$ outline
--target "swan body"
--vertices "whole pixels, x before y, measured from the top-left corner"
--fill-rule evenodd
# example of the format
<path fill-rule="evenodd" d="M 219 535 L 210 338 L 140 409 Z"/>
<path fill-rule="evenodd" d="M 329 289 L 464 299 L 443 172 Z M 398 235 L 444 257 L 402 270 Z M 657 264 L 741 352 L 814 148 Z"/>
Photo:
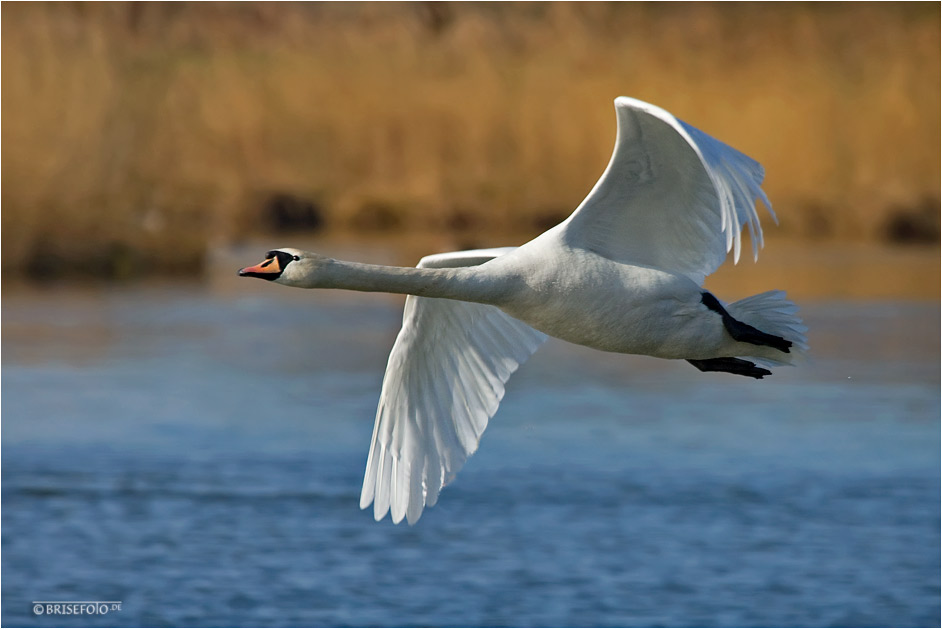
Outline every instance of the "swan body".
<path fill-rule="evenodd" d="M 506 312 L 550 336 L 605 351 L 647 355 L 663 358 L 703 358 L 744 354 L 730 348 L 720 318 L 703 316 L 705 308 L 700 302 L 703 290 L 686 276 L 649 267 L 618 263 L 581 249 L 572 249 L 559 242 L 557 233 L 556 239 L 530 243 L 489 263 L 491 273 L 496 279 L 522 271 L 527 279 L 506 303 L 496 304 Z M 542 253 L 548 250 L 557 253 L 548 259 Z M 670 326 L 663 325 L 663 321 L 672 321 Z"/>
<path fill-rule="evenodd" d="M 407 294 L 402 327 L 390 355 L 380 397 L 361 495 L 361 509 L 372 504 L 377 521 L 391 511 L 393 521 L 414 523 L 477 448 L 484 429 L 497 409 L 510 375 L 550 336 L 605 351 L 687 360 L 699 369 L 761 378 L 772 373 L 766 367 L 791 363 L 807 349 L 804 326 L 795 314 L 797 307 L 776 290 L 725 305 L 701 287 L 705 277 L 723 263 L 729 251 L 738 263 L 743 228 L 750 231 L 754 259 L 763 240 L 755 203 L 757 198 L 773 213 L 760 184 L 765 174 L 757 162 L 655 106 L 622 96 L 615 101 L 618 129 L 613 157 L 596 186 L 567 220 L 522 246 L 440 254 L 424 257 L 415 269 L 345 262 L 290 248 L 271 250 L 264 261 L 239 273 L 299 288 L 334 288 Z"/>

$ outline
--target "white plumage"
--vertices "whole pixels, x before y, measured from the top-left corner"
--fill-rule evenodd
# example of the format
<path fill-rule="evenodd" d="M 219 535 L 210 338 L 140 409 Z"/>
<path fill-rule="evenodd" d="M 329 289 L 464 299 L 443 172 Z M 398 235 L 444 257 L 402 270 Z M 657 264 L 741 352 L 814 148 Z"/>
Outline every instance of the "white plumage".
<path fill-rule="evenodd" d="M 414 523 L 477 448 L 486 425 L 497 410 L 508 378 L 550 335 L 601 350 L 688 360 L 702 371 L 721 371 L 760 378 L 771 373 L 762 367 L 791 363 L 808 348 L 796 307 L 779 291 L 770 291 L 725 306 L 701 287 L 704 278 L 722 264 L 730 250 L 738 262 L 744 226 L 749 230 L 755 258 L 763 239 L 755 202 L 757 198 L 773 211 L 760 185 L 764 176 L 761 164 L 654 106 L 624 96 L 615 101 L 618 129 L 613 158 L 593 190 L 567 220 L 521 247 L 448 253 L 424 257 L 416 269 L 351 263 L 289 248 L 270 251 L 266 261 L 239 273 L 302 288 L 339 288 L 407 294 L 402 328 L 391 352 L 381 392 L 360 501 L 361 509 L 372 504 L 377 521 L 391 511 L 393 521 Z"/>
<path fill-rule="evenodd" d="M 391 351 L 381 393 L 360 501 L 361 509 L 373 504 L 377 521 L 391 508 L 393 521 L 400 522 L 405 514 L 409 522 L 416 522 L 425 504 L 435 505 L 441 487 L 452 481 L 468 457 L 476 450 L 482 434 L 504 395 L 504 385 L 511 375 L 546 340 L 546 335 L 489 305 L 408 295 L 406 300 L 402 328 Z M 506 248 L 428 256 L 419 263 L 420 268 L 442 268 L 448 266 L 465 266 L 506 253 Z M 401 488 L 409 488 L 406 496 L 401 495 Z"/>

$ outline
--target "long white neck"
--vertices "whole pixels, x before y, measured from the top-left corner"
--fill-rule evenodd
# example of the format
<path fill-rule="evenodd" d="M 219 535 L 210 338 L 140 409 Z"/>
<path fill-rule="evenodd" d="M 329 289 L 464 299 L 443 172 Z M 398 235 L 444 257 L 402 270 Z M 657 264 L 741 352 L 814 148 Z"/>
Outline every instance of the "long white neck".
<path fill-rule="evenodd" d="M 331 288 L 361 291 L 394 293 L 492 304 L 500 302 L 509 291 L 509 287 L 480 266 L 449 268 L 422 268 L 400 267 L 366 264 L 337 260 L 330 260 L 320 265 L 317 272 L 291 284 L 306 288 Z"/>

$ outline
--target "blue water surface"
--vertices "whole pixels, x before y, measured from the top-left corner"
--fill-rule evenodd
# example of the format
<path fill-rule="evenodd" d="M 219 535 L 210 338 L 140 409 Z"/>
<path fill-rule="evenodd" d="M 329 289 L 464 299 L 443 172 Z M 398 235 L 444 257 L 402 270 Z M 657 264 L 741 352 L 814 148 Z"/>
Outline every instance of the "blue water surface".
<path fill-rule="evenodd" d="M 3 296 L 2 622 L 6 626 L 940 626 L 939 305 L 877 302 L 811 303 L 802 308 L 814 352 L 811 362 L 759 381 L 722 374 L 702 374 L 685 363 L 604 354 L 550 340 L 513 379 L 478 451 L 415 527 L 374 521 L 357 503 L 384 363 L 401 318 L 401 298 L 291 291 L 258 282 L 249 290 L 151 287 L 43 291 Z M 65 616 L 34 613 L 34 601 L 121 601 L 104 615 Z"/>

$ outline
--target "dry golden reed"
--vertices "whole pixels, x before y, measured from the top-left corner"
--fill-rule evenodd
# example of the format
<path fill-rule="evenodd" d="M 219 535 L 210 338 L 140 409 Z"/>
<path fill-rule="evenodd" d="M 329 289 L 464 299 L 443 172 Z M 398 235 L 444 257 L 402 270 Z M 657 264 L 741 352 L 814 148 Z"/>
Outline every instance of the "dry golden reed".
<path fill-rule="evenodd" d="M 766 188 L 781 216 L 781 232 L 796 237 L 871 240 L 892 236 L 938 238 L 940 173 L 940 11 L 938 3 L 909 4 L 364 3 L 2 4 L 2 262 L 5 270 L 40 274 L 78 271 L 125 275 L 150 270 L 192 269 L 208 247 L 266 228 L 264 207 L 274 195 L 303 200 L 329 229 L 448 230 L 492 237 L 510 233 L 533 235 L 572 210 L 604 169 L 614 138 L 613 97 L 628 94 L 657 104 L 762 161 L 768 172 Z"/>

